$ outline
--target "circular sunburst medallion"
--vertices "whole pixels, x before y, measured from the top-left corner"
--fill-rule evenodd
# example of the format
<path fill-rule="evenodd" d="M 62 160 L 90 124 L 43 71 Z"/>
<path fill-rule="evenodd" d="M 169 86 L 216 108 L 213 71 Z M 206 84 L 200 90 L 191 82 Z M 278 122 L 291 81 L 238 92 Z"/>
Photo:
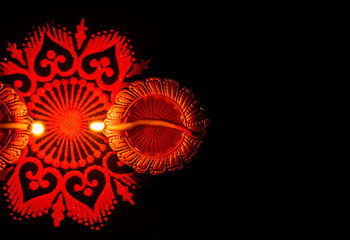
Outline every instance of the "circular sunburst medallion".
<path fill-rule="evenodd" d="M 15 90 L 8 86 L 0 82 L 0 171 L 4 169 L 8 164 L 14 164 L 18 160 L 21 155 L 22 151 L 28 142 L 30 132 L 29 127 L 32 121 L 27 113 L 27 109 L 24 103 L 20 101 L 19 97 Z M 19 128 L 13 126 L 8 126 L 11 124 L 15 124 L 19 126 Z"/>
<path fill-rule="evenodd" d="M 94 83 L 88 83 L 84 80 L 79 80 L 73 77 L 69 81 L 65 79 L 61 81 L 55 80 L 51 83 L 46 83 L 43 88 L 38 88 L 35 94 L 31 95 L 31 100 L 28 104 L 28 108 L 35 118 L 43 122 L 46 130 L 46 134 L 29 143 L 33 152 L 36 152 L 39 159 L 43 159 L 46 164 L 50 164 L 56 168 L 70 169 L 75 169 L 79 167 L 84 167 L 88 164 L 94 163 L 95 159 L 100 157 L 107 148 L 103 137 L 88 128 L 88 122 L 103 119 L 110 105 L 108 101 L 108 97 L 100 88 L 96 87 Z"/>
<path fill-rule="evenodd" d="M 149 172 L 154 175 L 170 171 L 174 171 L 180 169 L 195 156 L 203 141 L 208 123 L 203 110 L 200 107 L 198 101 L 194 99 L 193 93 L 188 89 L 184 87 L 180 87 L 178 82 L 168 79 L 150 78 L 145 81 L 137 81 L 133 83 L 126 89 L 124 89 L 117 94 L 114 105 L 109 109 L 105 123 L 104 133 L 109 139 L 109 143 L 112 149 L 117 152 L 118 158 L 126 164 L 133 167 L 136 171 L 143 172 Z"/>

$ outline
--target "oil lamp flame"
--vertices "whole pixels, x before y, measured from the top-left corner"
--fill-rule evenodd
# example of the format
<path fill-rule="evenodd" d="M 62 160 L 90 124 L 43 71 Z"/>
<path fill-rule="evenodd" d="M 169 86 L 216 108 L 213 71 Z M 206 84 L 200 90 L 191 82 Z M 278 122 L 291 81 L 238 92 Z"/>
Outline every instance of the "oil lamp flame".
<path fill-rule="evenodd" d="M 45 129 L 43 124 L 39 122 L 36 122 L 32 124 L 31 127 L 31 131 L 34 135 L 39 136 L 43 133 Z"/>
<path fill-rule="evenodd" d="M 101 131 L 103 130 L 105 126 L 104 123 L 100 122 L 94 122 L 90 124 L 90 128 L 94 131 Z"/>

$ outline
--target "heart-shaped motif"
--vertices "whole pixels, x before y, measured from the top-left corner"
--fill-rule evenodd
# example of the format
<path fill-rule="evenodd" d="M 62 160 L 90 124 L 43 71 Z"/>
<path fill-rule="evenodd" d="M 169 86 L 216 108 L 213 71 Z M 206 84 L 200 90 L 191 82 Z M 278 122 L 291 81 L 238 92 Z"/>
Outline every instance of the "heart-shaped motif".
<path fill-rule="evenodd" d="M 104 168 L 94 165 L 89 167 L 85 170 L 84 174 L 79 171 L 71 171 L 64 176 L 63 179 L 62 191 L 66 204 L 68 213 L 67 216 L 72 218 L 78 222 L 92 225 L 96 223 L 101 223 L 106 215 L 112 210 L 113 206 L 116 202 L 114 194 L 110 183 L 110 179 Z"/>
<path fill-rule="evenodd" d="M 15 211 L 23 216 L 25 215 L 34 217 L 47 212 L 50 208 L 60 189 L 61 175 L 56 169 L 50 167 L 44 169 L 41 161 L 36 158 L 31 157 L 27 157 L 17 165 L 13 174 L 7 184 L 7 192 L 11 201 L 10 203 Z"/>
<path fill-rule="evenodd" d="M 106 185 L 106 181 L 105 177 L 103 173 L 97 170 L 92 170 L 87 174 L 83 174 L 79 171 L 72 171 L 65 175 L 64 179 L 66 191 L 69 195 L 77 200 L 93 209 L 98 198 L 104 189 L 105 185 Z"/>

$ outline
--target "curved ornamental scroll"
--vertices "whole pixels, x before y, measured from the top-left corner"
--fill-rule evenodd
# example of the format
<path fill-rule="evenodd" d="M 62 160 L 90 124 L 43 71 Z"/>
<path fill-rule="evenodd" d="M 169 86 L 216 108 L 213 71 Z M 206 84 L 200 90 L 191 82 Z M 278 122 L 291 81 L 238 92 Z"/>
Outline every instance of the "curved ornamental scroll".
<path fill-rule="evenodd" d="M 202 144 L 209 121 L 205 117 L 204 111 L 200 107 L 199 103 L 194 97 L 193 93 L 185 87 L 180 87 L 178 82 L 168 79 L 150 78 L 143 81 L 138 81 L 134 82 L 126 89 L 124 89 L 118 93 L 114 104 L 109 110 L 104 124 L 105 126 L 104 133 L 109 139 L 109 143 L 112 149 L 117 152 L 118 158 L 125 164 L 129 165 L 139 172 L 149 172 L 154 175 L 163 173 L 167 171 L 171 172 L 180 169 L 195 156 Z"/>

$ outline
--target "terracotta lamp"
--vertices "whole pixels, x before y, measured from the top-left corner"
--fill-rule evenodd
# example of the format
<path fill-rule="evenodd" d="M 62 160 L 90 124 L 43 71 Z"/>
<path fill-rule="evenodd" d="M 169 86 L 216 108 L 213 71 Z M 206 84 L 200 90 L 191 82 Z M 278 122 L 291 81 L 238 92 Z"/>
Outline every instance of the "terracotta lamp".
<path fill-rule="evenodd" d="M 27 114 L 27 109 L 24 103 L 20 101 L 19 96 L 14 89 L 0 82 L 0 171 L 4 169 L 7 165 L 14 164 L 20 157 L 22 151 L 27 144 L 29 139 L 31 125 L 33 121 Z"/>
<path fill-rule="evenodd" d="M 201 109 L 199 103 L 194 97 L 193 93 L 185 87 L 180 87 L 179 83 L 173 80 L 156 78 L 149 78 L 144 81 L 138 81 L 134 82 L 126 89 L 124 89 L 117 94 L 115 102 L 109 110 L 107 114 L 107 118 L 104 122 L 105 127 L 103 131 L 105 135 L 109 138 L 109 143 L 112 149 L 117 152 L 118 158 L 125 164 L 129 165 L 139 172 L 149 172 L 154 175 L 166 172 L 167 171 L 171 172 L 180 169 L 195 156 L 199 149 L 206 134 L 206 128 L 209 122 L 205 117 L 203 109 Z"/>

